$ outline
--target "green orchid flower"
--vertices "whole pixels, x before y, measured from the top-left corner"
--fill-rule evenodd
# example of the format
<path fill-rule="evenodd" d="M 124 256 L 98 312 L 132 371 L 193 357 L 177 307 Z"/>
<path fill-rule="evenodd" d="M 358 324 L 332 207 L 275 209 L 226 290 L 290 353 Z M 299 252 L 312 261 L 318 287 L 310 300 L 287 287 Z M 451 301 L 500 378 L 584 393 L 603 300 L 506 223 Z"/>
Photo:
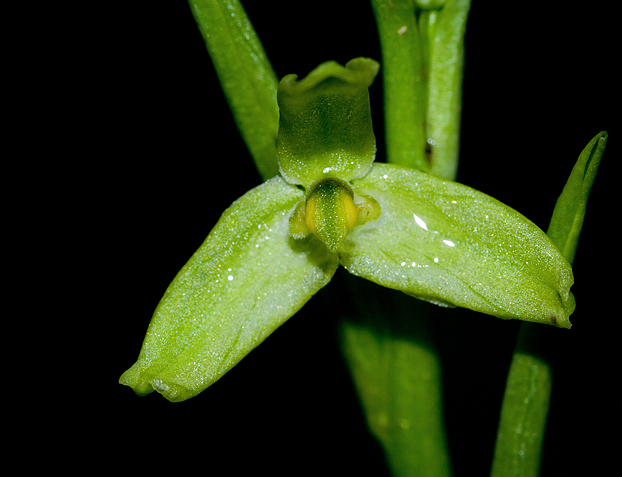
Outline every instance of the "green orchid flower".
<path fill-rule="evenodd" d="M 487 195 L 460 184 L 402 166 L 374 163 L 376 150 L 370 112 L 368 90 L 380 67 L 372 59 L 356 58 L 343 67 L 334 62 L 325 62 L 300 81 L 292 74 L 280 81 L 277 97 L 279 106 L 278 159 L 280 174 L 246 193 L 226 210 L 210 234 L 168 287 L 152 318 L 137 362 L 121 376 L 120 382 L 131 387 L 142 396 L 155 390 L 171 401 L 186 400 L 210 386 L 295 313 L 331 279 L 339 265 L 355 275 L 441 306 L 463 307 L 505 319 L 518 319 L 570 328 L 569 317 L 574 307 L 572 268 L 548 236 L 524 216 Z"/>

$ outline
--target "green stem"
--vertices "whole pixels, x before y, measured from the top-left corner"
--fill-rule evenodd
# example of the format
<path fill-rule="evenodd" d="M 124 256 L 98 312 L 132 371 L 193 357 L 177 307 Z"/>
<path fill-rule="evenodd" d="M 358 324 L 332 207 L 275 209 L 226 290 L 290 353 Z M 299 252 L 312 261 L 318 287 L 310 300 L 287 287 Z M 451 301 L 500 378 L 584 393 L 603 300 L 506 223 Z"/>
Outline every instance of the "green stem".
<path fill-rule="evenodd" d="M 276 142 L 278 126 L 278 110 L 276 96 L 278 81 L 264 50 L 239 0 L 189 0 L 191 9 L 205 41 L 227 100 L 239 130 L 254 160 L 262 179 L 266 180 L 278 174 L 278 167 L 276 157 Z"/>
<path fill-rule="evenodd" d="M 429 93 L 427 116 L 427 150 L 430 172 L 446 179 L 455 180 L 458 162 L 462 100 L 462 85 L 464 62 L 464 39 L 468 14 L 470 7 L 470 0 L 447 0 L 441 11 L 436 11 L 425 19 L 432 25 L 428 27 L 430 41 Z"/>
<path fill-rule="evenodd" d="M 407 0 L 371 0 L 378 27 L 382 52 L 383 83 L 384 89 L 387 154 L 389 162 L 419 169 L 453 181 L 457 173 L 462 95 L 462 84 L 464 57 L 464 37 L 467 17 L 470 7 L 470 0 L 454 0 L 430 2 Z"/>
<path fill-rule="evenodd" d="M 416 20 L 413 0 L 371 0 L 378 28 L 382 53 L 382 71 L 384 94 L 386 143 L 388 160 L 393 163 L 428 171 L 429 167 L 426 161 L 426 142 L 425 119 L 427 96 L 427 88 L 422 70 L 422 53 L 419 40 L 419 31 Z"/>
<path fill-rule="evenodd" d="M 552 381 L 551 366 L 548 359 L 540 354 L 538 350 L 542 349 L 541 343 L 541 325 L 530 323 L 521 323 L 518 339 L 508 375 L 501 413 L 491 475 L 495 477 L 516 476 L 537 476 L 539 471 L 542 447 L 549 407 Z"/>
<path fill-rule="evenodd" d="M 354 314 L 342 320 L 342 346 L 371 431 L 383 446 L 393 475 L 450 476 L 451 470 L 444 427 L 440 359 L 432 342 L 429 322 L 433 306 L 398 293 L 373 287 L 349 277 L 349 288 Z M 433 173 L 448 179 L 455 179 L 458 157 L 464 27 L 470 1 L 449 1 L 444 8 L 441 2 L 418 2 L 418 6 L 411 0 L 371 0 L 380 36 L 385 107 L 387 161 Z"/>
<path fill-rule="evenodd" d="M 341 321 L 341 338 L 342 348 L 353 377 L 370 430 L 383 446 L 392 474 L 398 476 L 422 475 L 444 477 L 451 475 L 450 461 L 445 437 L 441 383 L 441 363 L 429 333 L 429 322 L 432 305 L 411 298 L 405 295 L 350 276 L 345 276 L 352 301 L 347 309 L 352 311 Z"/>

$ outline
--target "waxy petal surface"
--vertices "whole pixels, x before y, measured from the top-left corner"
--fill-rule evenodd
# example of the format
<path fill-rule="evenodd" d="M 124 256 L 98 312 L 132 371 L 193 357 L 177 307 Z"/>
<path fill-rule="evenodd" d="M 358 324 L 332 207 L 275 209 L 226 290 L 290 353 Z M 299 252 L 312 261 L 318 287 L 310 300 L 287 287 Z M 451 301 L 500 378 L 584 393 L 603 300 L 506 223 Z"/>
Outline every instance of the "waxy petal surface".
<path fill-rule="evenodd" d="M 388 164 L 376 164 L 368 175 L 353 182 L 355 192 L 369 194 L 380 203 L 382 211 L 379 219 L 352 230 L 340 250 L 341 262 L 350 272 L 385 286 L 403 291 L 418 298 L 450 306 L 460 306 L 506 319 L 515 319 L 552 324 L 566 328 L 570 327 L 569 317 L 574 309 L 574 299 L 569 290 L 573 283 L 572 269 L 554 244 L 543 231 L 522 215 L 491 197 L 461 184 L 444 180 L 416 170 Z"/>
<path fill-rule="evenodd" d="M 303 198 L 303 192 L 276 177 L 243 195 L 226 211 L 202 245 L 178 274 L 165 293 L 153 316 L 137 362 L 121 378 L 120 383 L 131 386 L 140 396 L 156 390 L 172 401 L 182 401 L 199 393 L 217 380 L 297 311 L 321 288 L 330 280 L 338 265 L 338 258 L 313 236 L 301 241 L 290 238 L 288 221 L 291 211 Z"/>

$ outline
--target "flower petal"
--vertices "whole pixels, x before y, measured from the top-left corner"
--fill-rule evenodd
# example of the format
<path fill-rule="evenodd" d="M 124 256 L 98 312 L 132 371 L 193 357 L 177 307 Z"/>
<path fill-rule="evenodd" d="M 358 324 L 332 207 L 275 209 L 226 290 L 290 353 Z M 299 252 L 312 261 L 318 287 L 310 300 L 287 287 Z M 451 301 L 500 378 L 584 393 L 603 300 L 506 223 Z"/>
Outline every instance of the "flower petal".
<path fill-rule="evenodd" d="M 368 175 L 353 182 L 355 193 L 368 193 L 380 203 L 382 213 L 378 220 L 353 229 L 340 249 L 341 263 L 352 273 L 388 287 L 400 290 L 422 299 L 448 306 L 460 306 L 506 319 L 518 319 L 570 327 L 569 316 L 574 309 L 574 299 L 569 290 L 573 282 L 572 269 L 552 241 L 536 226 L 521 214 L 490 197 L 469 187 L 415 170 L 387 164 L 376 164 Z"/>
<path fill-rule="evenodd" d="M 172 401 L 182 401 L 199 393 L 217 380 L 305 304 L 312 295 L 329 282 L 338 265 L 337 255 L 331 253 L 314 237 L 301 241 L 290 238 L 288 221 L 292 208 L 303 199 L 303 192 L 276 177 L 245 194 L 227 209 L 206 240 L 179 273 L 167 290 L 153 316 L 137 362 L 121 377 L 120 382 L 132 387 L 137 394 L 143 395 L 156 390 Z"/>

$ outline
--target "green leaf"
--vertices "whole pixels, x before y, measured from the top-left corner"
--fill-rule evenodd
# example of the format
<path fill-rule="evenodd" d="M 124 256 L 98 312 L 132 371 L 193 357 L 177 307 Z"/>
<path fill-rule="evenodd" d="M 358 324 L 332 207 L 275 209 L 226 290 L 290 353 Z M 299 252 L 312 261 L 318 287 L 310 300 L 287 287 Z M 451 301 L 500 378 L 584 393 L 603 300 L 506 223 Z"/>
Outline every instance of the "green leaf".
<path fill-rule="evenodd" d="M 547 357 L 542 355 L 542 351 L 546 350 L 546 344 L 542 342 L 541 330 L 523 322 L 508 376 L 499 423 L 491 476 L 500 477 L 508 475 L 538 476 L 551 392 L 551 366 Z M 555 243 L 569 262 L 573 261 L 586 208 L 587 199 L 606 145 L 607 133 L 603 131 L 593 138 L 580 155 L 558 200 L 554 210 L 547 234 Z"/>
<path fill-rule="evenodd" d="M 352 273 L 388 287 L 400 290 L 419 298 L 448 306 L 458 306 L 504 318 L 552 324 L 566 328 L 570 327 L 569 317 L 574 309 L 574 298 L 569 290 L 573 283 L 572 269 L 553 242 L 536 226 L 522 215 L 487 195 L 460 184 L 443 180 L 422 172 L 394 165 L 375 164 L 371 172 L 363 178 L 352 182 L 355 193 L 366 193 L 378 200 L 382 211 L 380 218 L 352 230 L 340 249 L 341 263 Z"/>
<path fill-rule="evenodd" d="M 314 236 L 296 241 L 289 236 L 289 214 L 304 195 L 299 189 L 285 183 L 279 176 L 246 193 L 227 209 L 206 240 L 179 273 L 166 291 L 153 316 L 137 362 L 121 377 L 120 382 L 132 387 L 138 395 L 144 395 L 155 390 L 171 401 L 182 401 L 199 393 L 217 380 L 304 305 L 312 295 L 329 282 L 338 265 L 337 257 L 329 252 Z"/>
<path fill-rule="evenodd" d="M 569 262 L 573 263 L 586 210 L 586 206 L 590 191 L 605 149 L 608 135 L 603 131 L 594 137 L 582 151 L 560 196 L 557 201 L 548 229 L 547 234 L 555 243 Z"/>
<path fill-rule="evenodd" d="M 264 50 L 239 0 L 189 0 L 191 10 L 204 38 L 224 92 L 238 127 L 264 181 L 278 174 L 276 156 L 276 141 L 278 125 L 278 110 L 276 101 L 277 79 Z"/>
<path fill-rule="evenodd" d="M 302 80 L 297 81 L 297 75 L 288 75 L 280 82 L 278 90 L 279 120 L 278 143 L 278 160 L 281 173 L 288 182 L 309 188 L 312 184 L 322 179 L 335 177 L 346 181 L 364 175 L 370 168 L 375 156 L 376 148 L 371 119 L 368 89 L 378 72 L 379 64 L 375 61 L 364 57 L 350 60 L 344 67 L 332 61 L 321 64 Z"/>

